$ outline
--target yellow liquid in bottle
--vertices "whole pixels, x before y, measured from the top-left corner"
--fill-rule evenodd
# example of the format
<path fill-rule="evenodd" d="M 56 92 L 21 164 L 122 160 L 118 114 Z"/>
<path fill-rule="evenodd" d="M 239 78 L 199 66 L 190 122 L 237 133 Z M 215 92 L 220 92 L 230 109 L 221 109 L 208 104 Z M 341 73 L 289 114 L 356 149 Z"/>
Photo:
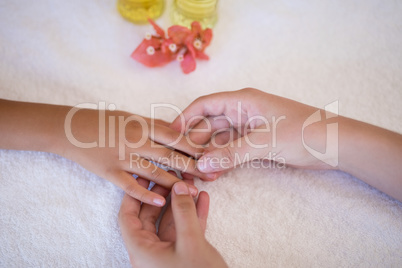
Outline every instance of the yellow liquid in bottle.
<path fill-rule="evenodd" d="M 215 24 L 217 20 L 217 4 L 218 0 L 174 0 L 173 6 L 171 14 L 171 18 L 174 24 L 190 27 L 193 21 L 199 21 L 203 28 L 212 28 Z"/>
<path fill-rule="evenodd" d="M 121 15 L 126 19 L 132 22 L 139 24 L 147 23 L 148 18 L 154 19 L 159 17 L 162 13 L 164 8 L 164 0 L 117 0 L 117 8 Z"/>

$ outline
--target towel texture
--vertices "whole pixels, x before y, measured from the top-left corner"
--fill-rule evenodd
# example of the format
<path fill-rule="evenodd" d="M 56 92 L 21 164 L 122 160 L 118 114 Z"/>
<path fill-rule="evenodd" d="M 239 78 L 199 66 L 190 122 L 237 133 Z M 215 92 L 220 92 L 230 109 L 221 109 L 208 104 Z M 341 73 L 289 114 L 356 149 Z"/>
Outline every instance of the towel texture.
<path fill-rule="evenodd" d="M 115 0 L 64 1 L 34 0 L 0 2 L 0 97 L 16 100 L 70 105 L 105 102 L 133 113 L 151 116 L 151 103 L 172 103 L 183 109 L 197 97 L 214 92 L 238 89 L 249 86 L 319 107 L 338 101 L 340 114 L 387 128 L 402 133 L 402 99 L 402 4 L 398 1 L 363 0 L 345 1 L 266 1 L 262 0 L 244 1 L 219 0 L 219 20 L 214 30 L 214 39 L 207 51 L 212 60 L 197 62 L 197 70 L 189 75 L 182 74 L 178 63 L 174 62 L 162 68 L 149 69 L 132 60 L 129 55 L 152 28 L 148 25 L 134 25 L 122 19 L 116 10 Z M 343 172 L 267 168 L 234 170 L 212 183 L 197 181 L 197 186 L 211 194 L 211 210 L 206 237 L 222 254 L 231 267 L 322 266 L 402 267 L 402 204 Z M 0 150 L 0 267 L 130 267 L 128 257 L 121 238 L 116 219 L 123 192 L 111 183 L 85 170 L 75 163 L 53 154 Z M 161 108 L 155 111 L 158 118 L 171 121 L 176 115 L 173 111 Z M 167 1 L 167 10 L 157 22 L 165 29 L 170 26 L 169 13 L 171 1 Z M 374 152 L 380 157 L 387 157 L 381 152 Z"/>

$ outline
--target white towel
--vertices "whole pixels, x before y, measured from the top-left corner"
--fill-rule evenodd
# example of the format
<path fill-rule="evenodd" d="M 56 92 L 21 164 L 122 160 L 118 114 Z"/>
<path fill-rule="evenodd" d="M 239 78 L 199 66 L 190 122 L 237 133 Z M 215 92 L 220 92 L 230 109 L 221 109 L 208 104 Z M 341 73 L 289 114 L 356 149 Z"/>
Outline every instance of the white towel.
<path fill-rule="evenodd" d="M 219 20 L 214 30 L 214 38 L 206 53 L 211 56 L 211 61 L 197 61 L 197 71 L 189 75 L 182 74 L 178 63 L 174 62 L 162 68 L 149 69 L 132 60 L 129 55 L 152 28 L 148 25 L 138 26 L 123 20 L 115 9 L 115 0 L 21 1 L 0 2 L 0 98 L 71 105 L 104 101 L 115 104 L 118 109 L 149 116 L 152 103 L 172 103 L 183 109 L 196 97 L 214 92 L 239 89 L 250 86 L 322 108 L 327 104 L 338 101 L 340 114 L 381 126 L 402 133 L 402 69 L 402 5 L 397 1 L 364 0 L 346 1 L 256 1 L 219 0 Z M 211 209 L 206 238 L 220 251 L 230 267 L 323 266 L 402 267 L 402 204 L 343 172 L 287 169 L 243 169 L 233 170 L 215 182 L 196 182 L 198 188 L 211 194 Z M 0 150 L 0 267 L 130 267 L 128 257 L 121 238 L 116 219 L 123 192 L 111 183 L 85 170 L 75 163 L 53 154 Z M 172 0 L 167 2 L 168 9 L 157 22 L 166 29 L 171 25 L 168 14 Z M 171 121 L 175 116 L 174 112 L 160 109 L 156 116 Z"/>

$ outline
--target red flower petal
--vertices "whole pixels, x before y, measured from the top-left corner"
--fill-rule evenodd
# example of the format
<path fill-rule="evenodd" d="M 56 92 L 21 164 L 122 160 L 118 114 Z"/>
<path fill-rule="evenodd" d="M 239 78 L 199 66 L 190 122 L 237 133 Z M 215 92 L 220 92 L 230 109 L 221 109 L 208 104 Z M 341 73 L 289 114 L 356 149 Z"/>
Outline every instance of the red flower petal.
<path fill-rule="evenodd" d="M 196 68 L 196 62 L 191 53 L 186 53 L 182 62 L 181 61 L 181 65 L 182 71 L 186 74 L 193 72 Z"/>
<path fill-rule="evenodd" d="M 196 36 L 201 35 L 202 31 L 202 29 L 201 24 L 197 21 L 193 21 L 195 22 L 192 22 L 191 26 L 191 30 L 194 35 Z"/>
<path fill-rule="evenodd" d="M 177 25 L 175 25 L 168 28 L 168 37 L 170 37 L 175 44 L 179 45 L 184 43 L 186 39 L 191 33 L 191 31 L 186 27 L 181 26 Z"/>
<path fill-rule="evenodd" d="M 205 47 L 209 45 L 212 39 L 213 35 L 212 29 L 208 28 L 203 31 L 202 39 L 202 43 L 203 41 L 204 47 Z"/>
<path fill-rule="evenodd" d="M 164 30 L 155 23 L 152 19 L 148 19 L 148 20 L 150 23 L 154 28 L 156 32 L 160 37 L 165 38 L 165 34 Z"/>
<path fill-rule="evenodd" d="M 144 40 L 136 49 L 131 55 L 132 58 L 137 61 L 149 67 L 163 66 L 172 60 L 170 54 L 166 54 L 161 51 L 160 49 L 156 49 L 154 54 L 152 55 L 148 55 L 147 53 L 147 49 L 150 45 L 150 40 Z"/>
<path fill-rule="evenodd" d="M 165 65 L 176 58 L 178 54 L 180 54 L 186 51 L 180 64 L 183 71 L 186 75 L 196 69 L 196 58 L 207 60 L 210 58 L 204 53 L 204 49 L 209 45 L 212 39 L 212 30 L 208 29 L 202 30 L 201 24 L 196 21 L 192 23 L 191 30 L 185 27 L 176 25 L 169 27 L 166 37 L 164 30 L 157 25 L 153 20 L 149 19 L 150 22 L 159 36 L 152 36 L 150 40 L 144 39 L 131 55 L 133 59 L 149 67 L 153 67 Z M 202 45 L 198 42 L 202 41 Z M 194 43 L 197 48 L 194 47 Z"/>
<path fill-rule="evenodd" d="M 209 56 L 204 53 L 205 52 L 200 51 L 196 51 L 196 58 L 198 58 L 204 60 L 209 60 Z"/>
<path fill-rule="evenodd" d="M 188 51 L 192 54 L 190 55 L 194 58 L 196 58 L 196 51 L 192 43 L 188 42 L 186 44 Z"/>

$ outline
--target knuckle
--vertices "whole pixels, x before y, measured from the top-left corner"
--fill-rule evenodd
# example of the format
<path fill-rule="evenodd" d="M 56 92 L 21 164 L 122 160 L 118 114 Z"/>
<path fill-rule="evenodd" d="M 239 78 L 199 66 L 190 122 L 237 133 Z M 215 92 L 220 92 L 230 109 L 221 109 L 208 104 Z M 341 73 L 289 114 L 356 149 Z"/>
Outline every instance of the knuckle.
<path fill-rule="evenodd" d="M 172 145 L 169 143 L 178 142 L 179 136 L 180 138 L 180 133 L 178 133 L 174 131 L 168 131 L 165 133 L 169 142 L 168 146 L 173 146 L 174 144 Z"/>
<path fill-rule="evenodd" d="M 157 181 L 161 178 L 163 174 L 162 175 L 162 170 L 158 168 L 155 168 L 154 171 L 153 169 L 151 174 L 152 174 L 151 178 L 152 176 L 152 180 Z"/>
<path fill-rule="evenodd" d="M 181 214 L 185 214 L 191 211 L 194 207 L 195 206 L 193 200 L 181 200 L 181 201 L 177 203 L 177 211 L 181 213 Z"/>
<path fill-rule="evenodd" d="M 259 91 L 258 90 L 254 88 L 248 87 L 242 89 L 239 91 L 251 93 L 255 93 Z"/>
<path fill-rule="evenodd" d="M 140 191 L 139 187 L 142 187 L 136 183 L 134 184 L 130 184 L 125 187 L 125 189 L 124 189 L 127 194 L 137 199 L 142 201 L 144 198 L 144 193 L 141 191 Z"/>
<path fill-rule="evenodd" d="M 175 155 L 175 152 L 173 150 L 167 149 L 166 149 L 164 153 L 164 158 L 169 162 L 167 163 L 172 163 L 174 159 Z"/>
<path fill-rule="evenodd" d="M 202 103 L 208 99 L 209 95 L 203 95 L 205 96 L 201 96 L 194 100 L 193 103 L 193 104 L 197 104 Z"/>
<path fill-rule="evenodd" d="M 234 156 L 234 151 L 228 146 L 222 149 L 222 157 L 228 160 L 229 163 L 234 164 L 235 157 Z"/>
<path fill-rule="evenodd" d="M 143 220 L 150 223 L 151 223 L 151 224 L 156 222 L 159 217 L 159 214 L 156 215 L 154 214 L 150 215 L 147 215 L 145 219 Z"/>

